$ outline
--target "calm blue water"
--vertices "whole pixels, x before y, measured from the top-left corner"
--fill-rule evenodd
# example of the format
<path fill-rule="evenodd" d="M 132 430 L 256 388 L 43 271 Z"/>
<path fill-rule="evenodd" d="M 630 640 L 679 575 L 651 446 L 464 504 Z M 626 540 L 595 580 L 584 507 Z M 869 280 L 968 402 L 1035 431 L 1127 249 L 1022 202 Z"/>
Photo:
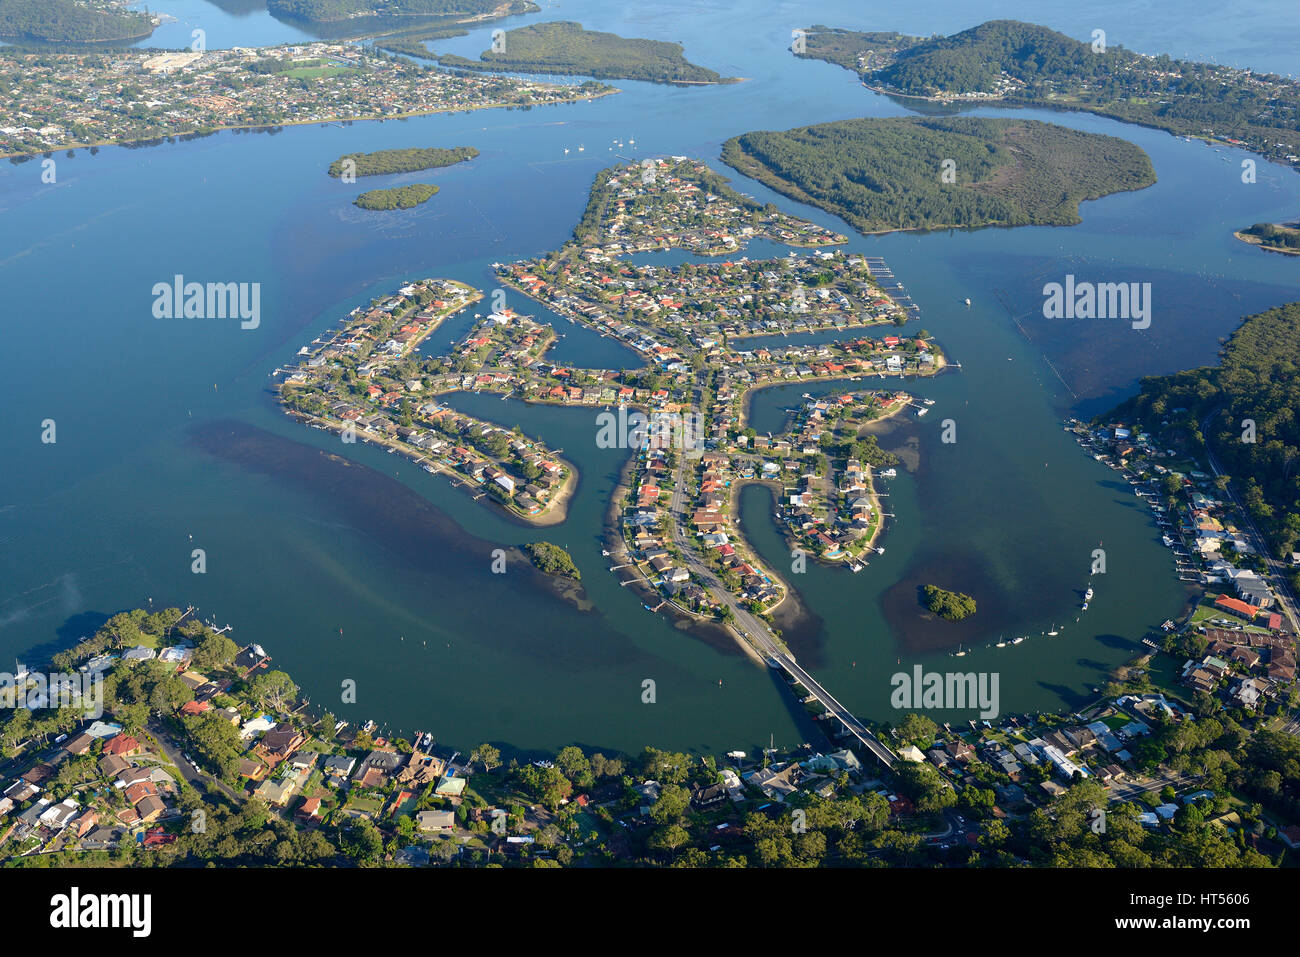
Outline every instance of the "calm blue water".
<path fill-rule="evenodd" d="M 765 671 L 648 613 L 604 568 L 599 530 L 622 457 L 594 448 L 591 412 L 531 408 L 489 397 L 460 397 L 563 448 L 583 476 L 566 525 L 541 532 L 518 528 L 437 479 L 370 448 L 345 448 L 282 417 L 267 390 L 269 372 L 352 307 L 415 276 L 449 276 L 492 289 L 491 262 L 536 255 L 563 243 L 582 211 L 593 175 L 614 159 L 613 140 L 636 137 L 637 155 L 686 154 L 716 160 L 722 140 L 746 131 L 905 111 L 831 65 L 796 61 L 784 50 L 793 27 L 822 23 L 929 34 L 1004 16 L 1033 20 L 1085 39 L 1099 26 L 1113 43 L 1293 73 L 1300 28 L 1292 3 L 1259 3 L 1225 12 L 1219 4 L 984 4 L 978 17 L 947 4 L 651 3 L 616 7 L 580 0 L 535 17 L 578 19 L 590 28 L 685 42 L 688 58 L 748 83 L 686 91 L 633 82 L 597 103 L 211 137 L 186 143 L 56 156 L 58 184 L 42 185 L 39 163 L 0 164 L 0 283 L 7 309 L 0 369 L 0 657 L 59 648 L 112 612 L 148 601 L 195 604 L 266 646 L 317 702 L 328 705 L 345 677 L 363 692 L 349 716 L 429 729 L 456 746 L 488 739 L 527 749 L 572 742 L 633 751 L 646 744 L 719 750 L 810 739 Z M 816 620 L 792 637 L 797 652 L 844 701 L 870 717 L 889 718 L 887 674 L 914 661 L 945 663 L 955 639 L 980 647 L 962 666 L 1002 669 L 1003 709 L 1051 708 L 1077 700 L 1150 626 L 1179 609 L 1184 595 L 1145 511 L 1059 429 L 1063 414 L 1098 412 L 1129 392 L 1138 376 L 1206 363 L 1243 315 L 1299 296 L 1296 262 L 1248 249 L 1230 236 L 1241 224 L 1296 217 L 1299 177 L 1261 161 L 1257 184 L 1240 183 L 1238 155 L 1085 115 L 1018 114 L 1126 137 L 1149 152 L 1160 180 L 1152 189 L 1085 204 L 1081 226 L 855 238 L 848 247 L 886 258 L 962 371 L 914 387 L 937 401 L 931 416 L 883 439 L 914 449 L 914 469 L 891 483 L 887 552 L 859 576 L 817 567 L 794 583 Z M 342 152 L 461 143 L 479 148 L 477 160 L 433 173 L 442 192 L 420 209 L 375 218 L 350 205 L 357 190 L 323 173 Z M 1041 286 L 1065 276 L 1153 283 L 1152 328 L 1043 320 Z M 251 4 L 178 0 L 148 46 L 182 46 L 199 26 L 212 47 L 305 39 Z M 261 282 L 262 324 L 152 318 L 152 285 L 179 273 L 192 280 Z M 577 610 L 515 575 L 491 576 L 488 548 L 543 538 L 571 547 L 595 611 Z M 935 636 L 913 619 L 908 593 L 922 580 L 942 580 L 978 596 L 982 612 L 956 632 Z M 557 361 L 630 366 L 613 343 L 563 322 Z M 193 440 L 192 428 L 228 421 L 271 434 L 254 458 Z M 1111 572 L 1084 622 L 1072 621 L 1091 549 L 1101 541 L 1111 553 Z M 773 566 L 785 567 L 760 489 L 746 495 L 743 521 Z M 845 225 L 731 174 L 738 189 L 847 233 Z M 754 415 L 774 429 L 802 389 L 759 396 Z M 983 647 L 1004 632 L 1036 633 L 1068 620 L 1063 636 L 997 651 Z M 298 457 L 284 441 L 327 450 L 375 470 L 373 481 L 326 459 Z M 465 54 L 487 48 L 493 24 L 444 46 Z M 190 550 L 207 549 L 208 574 L 190 574 Z M 641 681 L 659 681 L 659 704 L 641 704 Z M 943 417 L 957 421 L 957 444 L 938 442 Z M 463 315 L 434 336 L 433 351 L 457 334 Z M 57 421 L 57 444 L 40 443 L 42 420 Z"/>

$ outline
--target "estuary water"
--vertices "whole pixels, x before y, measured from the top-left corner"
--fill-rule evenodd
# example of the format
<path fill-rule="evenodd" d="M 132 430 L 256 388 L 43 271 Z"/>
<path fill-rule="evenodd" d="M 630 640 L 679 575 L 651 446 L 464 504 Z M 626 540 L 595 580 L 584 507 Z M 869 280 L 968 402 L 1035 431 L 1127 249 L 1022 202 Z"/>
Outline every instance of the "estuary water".
<path fill-rule="evenodd" d="M 616 159 L 684 153 L 717 162 L 721 142 L 737 133 L 907 110 L 862 88 L 848 71 L 788 54 L 791 29 L 817 23 L 924 34 L 961 30 L 978 22 L 958 4 L 663 2 L 621 5 L 575 0 L 525 19 L 578 19 L 591 29 L 684 42 L 687 58 L 747 82 L 689 90 L 618 81 L 621 93 L 591 103 L 215 136 L 152 147 L 57 154 L 57 183 L 42 184 L 39 162 L 0 164 L 0 282 L 5 310 L 0 380 L 0 657 L 36 658 L 73 642 L 115 611 L 143 604 L 197 605 L 243 641 L 260 641 L 317 706 L 467 748 L 487 739 L 519 751 L 567 744 L 635 751 L 646 745 L 715 751 L 808 741 L 813 732 L 766 670 L 651 613 L 618 583 L 600 552 L 602 522 L 624 455 L 596 448 L 594 411 L 532 407 L 486 395 L 454 396 L 457 406 L 547 439 L 582 473 L 566 524 L 539 532 L 515 524 L 392 454 L 339 442 L 285 418 L 269 393 L 270 373 L 353 307 L 412 278 L 442 275 L 492 289 L 491 263 L 540 254 L 562 243 L 581 214 L 593 176 Z M 906 387 L 936 402 L 927 418 L 895 420 L 880 441 L 905 452 L 909 466 L 888 484 L 886 550 L 861 574 L 815 566 L 793 580 L 809 617 L 788 635 L 798 656 L 845 703 L 867 718 L 891 720 L 889 675 L 915 664 L 946 671 L 960 642 L 962 670 L 998 670 L 1003 711 L 1071 708 L 1186 598 L 1147 510 L 1115 476 L 1082 453 L 1061 427 L 1066 415 L 1092 416 L 1131 393 L 1138 377 L 1207 363 L 1242 316 L 1300 296 L 1300 263 L 1243 246 L 1230 233 L 1248 223 L 1296 218 L 1300 177 L 1260 160 L 1255 184 L 1241 182 L 1239 154 L 1080 114 L 980 109 L 980 115 L 1022 115 L 1131 139 L 1150 154 L 1160 181 L 1149 189 L 1085 204 L 1077 227 L 853 237 L 847 248 L 886 259 L 923 313 L 904 330 L 929 329 L 962 369 Z M 1029 19 L 1086 39 L 1096 27 L 1130 48 L 1294 72 L 1300 20 L 1285 0 L 1225 11 L 1219 3 L 1074 5 L 1056 1 L 986 3 L 987 16 Z M 324 175 L 330 161 L 348 151 L 465 144 L 481 150 L 475 161 L 394 181 L 433 177 L 442 191 L 421 209 L 376 216 L 350 205 L 357 190 Z M 148 46 L 181 46 L 201 26 L 211 47 L 305 40 L 252 3 L 178 0 Z M 1042 286 L 1070 274 L 1081 280 L 1151 282 L 1153 322 L 1143 331 L 1116 320 L 1044 320 Z M 188 280 L 261 283 L 261 321 L 154 319 L 151 288 L 179 274 Z M 568 547 L 583 574 L 583 605 L 557 597 L 524 568 L 491 573 L 491 549 L 543 538 Z M 917 614 L 916 586 L 933 581 L 976 595 L 981 611 L 962 625 L 937 630 Z M 633 365 L 616 344 L 562 321 L 556 360 L 572 365 Z M 743 493 L 741 523 L 774 568 L 789 567 L 764 488 Z M 802 394 L 843 388 L 792 386 L 756 396 L 754 425 L 776 430 Z M 730 173 L 737 189 L 847 233 L 845 224 Z M 1075 621 L 1095 547 L 1108 554 L 1090 611 Z M 494 23 L 439 48 L 462 54 L 486 49 Z M 447 348 L 463 316 L 434 335 L 428 351 Z M 357 681 L 357 705 L 336 704 L 343 680 Z M 206 574 L 192 573 L 192 549 L 205 550 Z M 512 307 L 548 319 L 536 305 L 512 298 Z M 41 442 L 44 421 L 55 421 L 57 442 Z M 991 644 L 1021 634 L 1030 640 L 1000 650 Z M 945 419 L 954 423 L 956 442 L 941 442 Z"/>

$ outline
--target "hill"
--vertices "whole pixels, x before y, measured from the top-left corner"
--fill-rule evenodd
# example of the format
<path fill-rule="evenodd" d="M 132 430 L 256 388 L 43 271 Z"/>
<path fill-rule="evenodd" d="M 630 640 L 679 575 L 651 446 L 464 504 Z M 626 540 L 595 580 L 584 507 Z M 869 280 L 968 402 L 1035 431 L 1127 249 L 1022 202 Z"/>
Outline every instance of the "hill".
<path fill-rule="evenodd" d="M 1300 143 L 1300 81 L 1265 73 L 1131 52 L 1120 45 L 1106 45 L 1104 33 L 1088 44 L 1042 26 L 1011 20 L 994 20 L 948 37 L 921 38 L 810 27 L 799 56 L 835 63 L 859 73 L 865 83 L 880 92 L 948 101 L 964 99 L 1087 111 L 1188 136 L 1209 137 L 1247 147 L 1275 161 L 1299 165 Z"/>

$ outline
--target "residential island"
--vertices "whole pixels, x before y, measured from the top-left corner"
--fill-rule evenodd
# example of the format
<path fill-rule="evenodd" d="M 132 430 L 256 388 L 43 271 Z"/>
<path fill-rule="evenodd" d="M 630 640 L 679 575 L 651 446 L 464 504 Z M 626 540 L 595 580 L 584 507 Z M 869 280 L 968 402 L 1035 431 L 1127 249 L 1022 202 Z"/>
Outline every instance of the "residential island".
<path fill-rule="evenodd" d="M 170 137 L 202 135 L 221 129 L 272 128 L 292 124 L 394 118 L 440 112 L 501 107 L 521 107 L 587 100 L 617 91 L 592 80 L 579 85 L 557 85 L 500 76 L 478 76 L 441 71 L 355 45 L 323 42 L 291 47 L 172 52 L 122 50 L 111 53 L 35 53 L 15 48 L 0 48 L 0 89 L 8 94 L 0 105 L 0 156 L 27 155 L 80 146 L 153 142 Z"/>
<path fill-rule="evenodd" d="M 1091 112 L 1185 136 L 1238 146 L 1277 162 L 1300 166 L 1300 142 L 1295 134 L 1300 120 L 1300 80 L 1246 69 L 1174 59 L 1166 54 L 1145 55 L 1108 42 L 1100 30 L 1088 44 L 1042 26 L 1011 20 L 994 20 L 947 37 L 924 38 L 814 26 L 806 30 L 794 47 L 795 56 L 835 63 L 860 75 L 864 84 L 879 93 L 946 104 L 995 103 Z"/>
<path fill-rule="evenodd" d="M 597 445 L 628 450 L 629 462 L 612 507 L 608 548 L 629 584 L 635 583 L 652 607 L 693 619 L 733 621 L 737 608 L 767 616 L 783 601 L 787 588 L 736 532 L 734 494 L 747 483 L 766 483 L 778 496 L 778 511 L 791 544 L 817 559 L 863 568 L 884 525 L 873 474 L 898 462 L 878 447 L 869 425 L 912 408 L 921 416 L 930 407 L 883 381 L 936 374 L 947 366 L 942 350 L 924 330 L 914 336 L 852 337 L 820 345 L 744 348 L 748 336 L 900 325 L 916 312 L 881 261 L 816 248 L 841 244 L 845 237 L 742 197 L 701 161 L 675 156 L 599 172 L 574 239 L 546 257 L 496 266 L 502 289 L 519 295 L 513 308 L 498 300 L 445 356 L 426 356 L 417 348 L 446 317 L 483 298 L 481 292 L 448 280 L 424 279 L 354 311 L 341 326 L 304 348 L 300 365 L 286 369 L 279 396 L 287 411 L 312 426 L 387 447 L 531 525 L 561 522 L 576 471 L 539 440 L 456 410 L 454 392 L 491 392 L 529 402 L 591 408 Z M 637 371 L 569 368 L 546 359 L 557 332 L 524 313 L 528 299 L 621 343 L 645 360 Z M 799 406 L 786 433 L 760 436 L 747 422 L 750 397 L 760 388 L 800 381 L 877 382 Z M 699 255 L 731 257 L 755 238 L 815 249 L 770 260 L 710 259 L 673 266 L 636 266 L 625 257 L 637 251 L 680 249 Z"/>

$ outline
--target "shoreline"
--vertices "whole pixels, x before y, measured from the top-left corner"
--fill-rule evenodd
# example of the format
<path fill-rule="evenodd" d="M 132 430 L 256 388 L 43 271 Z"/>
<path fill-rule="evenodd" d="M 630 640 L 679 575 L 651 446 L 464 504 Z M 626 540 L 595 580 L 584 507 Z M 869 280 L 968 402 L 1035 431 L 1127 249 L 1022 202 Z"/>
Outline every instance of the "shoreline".
<path fill-rule="evenodd" d="M 300 120 L 288 120 L 272 123 L 224 124 L 191 131 L 164 133 L 153 136 L 130 139 L 89 142 L 69 142 L 35 151 L 0 153 L 0 158 L 45 156 L 61 151 L 118 146 L 122 147 L 160 145 L 181 138 L 198 138 L 221 132 L 240 130 L 262 131 L 305 125 L 353 122 L 378 122 L 441 114 L 513 107 L 521 104 L 505 103 L 493 103 L 464 107 L 444 107 L 428 110 L 418 110 L 380 116 L 334 116 Z M 547 106 L 586 102 L 621 92 L 617 88 L 580 97 L 561 99 L 539 104 L 523 104 L 529 106 Z"/>

